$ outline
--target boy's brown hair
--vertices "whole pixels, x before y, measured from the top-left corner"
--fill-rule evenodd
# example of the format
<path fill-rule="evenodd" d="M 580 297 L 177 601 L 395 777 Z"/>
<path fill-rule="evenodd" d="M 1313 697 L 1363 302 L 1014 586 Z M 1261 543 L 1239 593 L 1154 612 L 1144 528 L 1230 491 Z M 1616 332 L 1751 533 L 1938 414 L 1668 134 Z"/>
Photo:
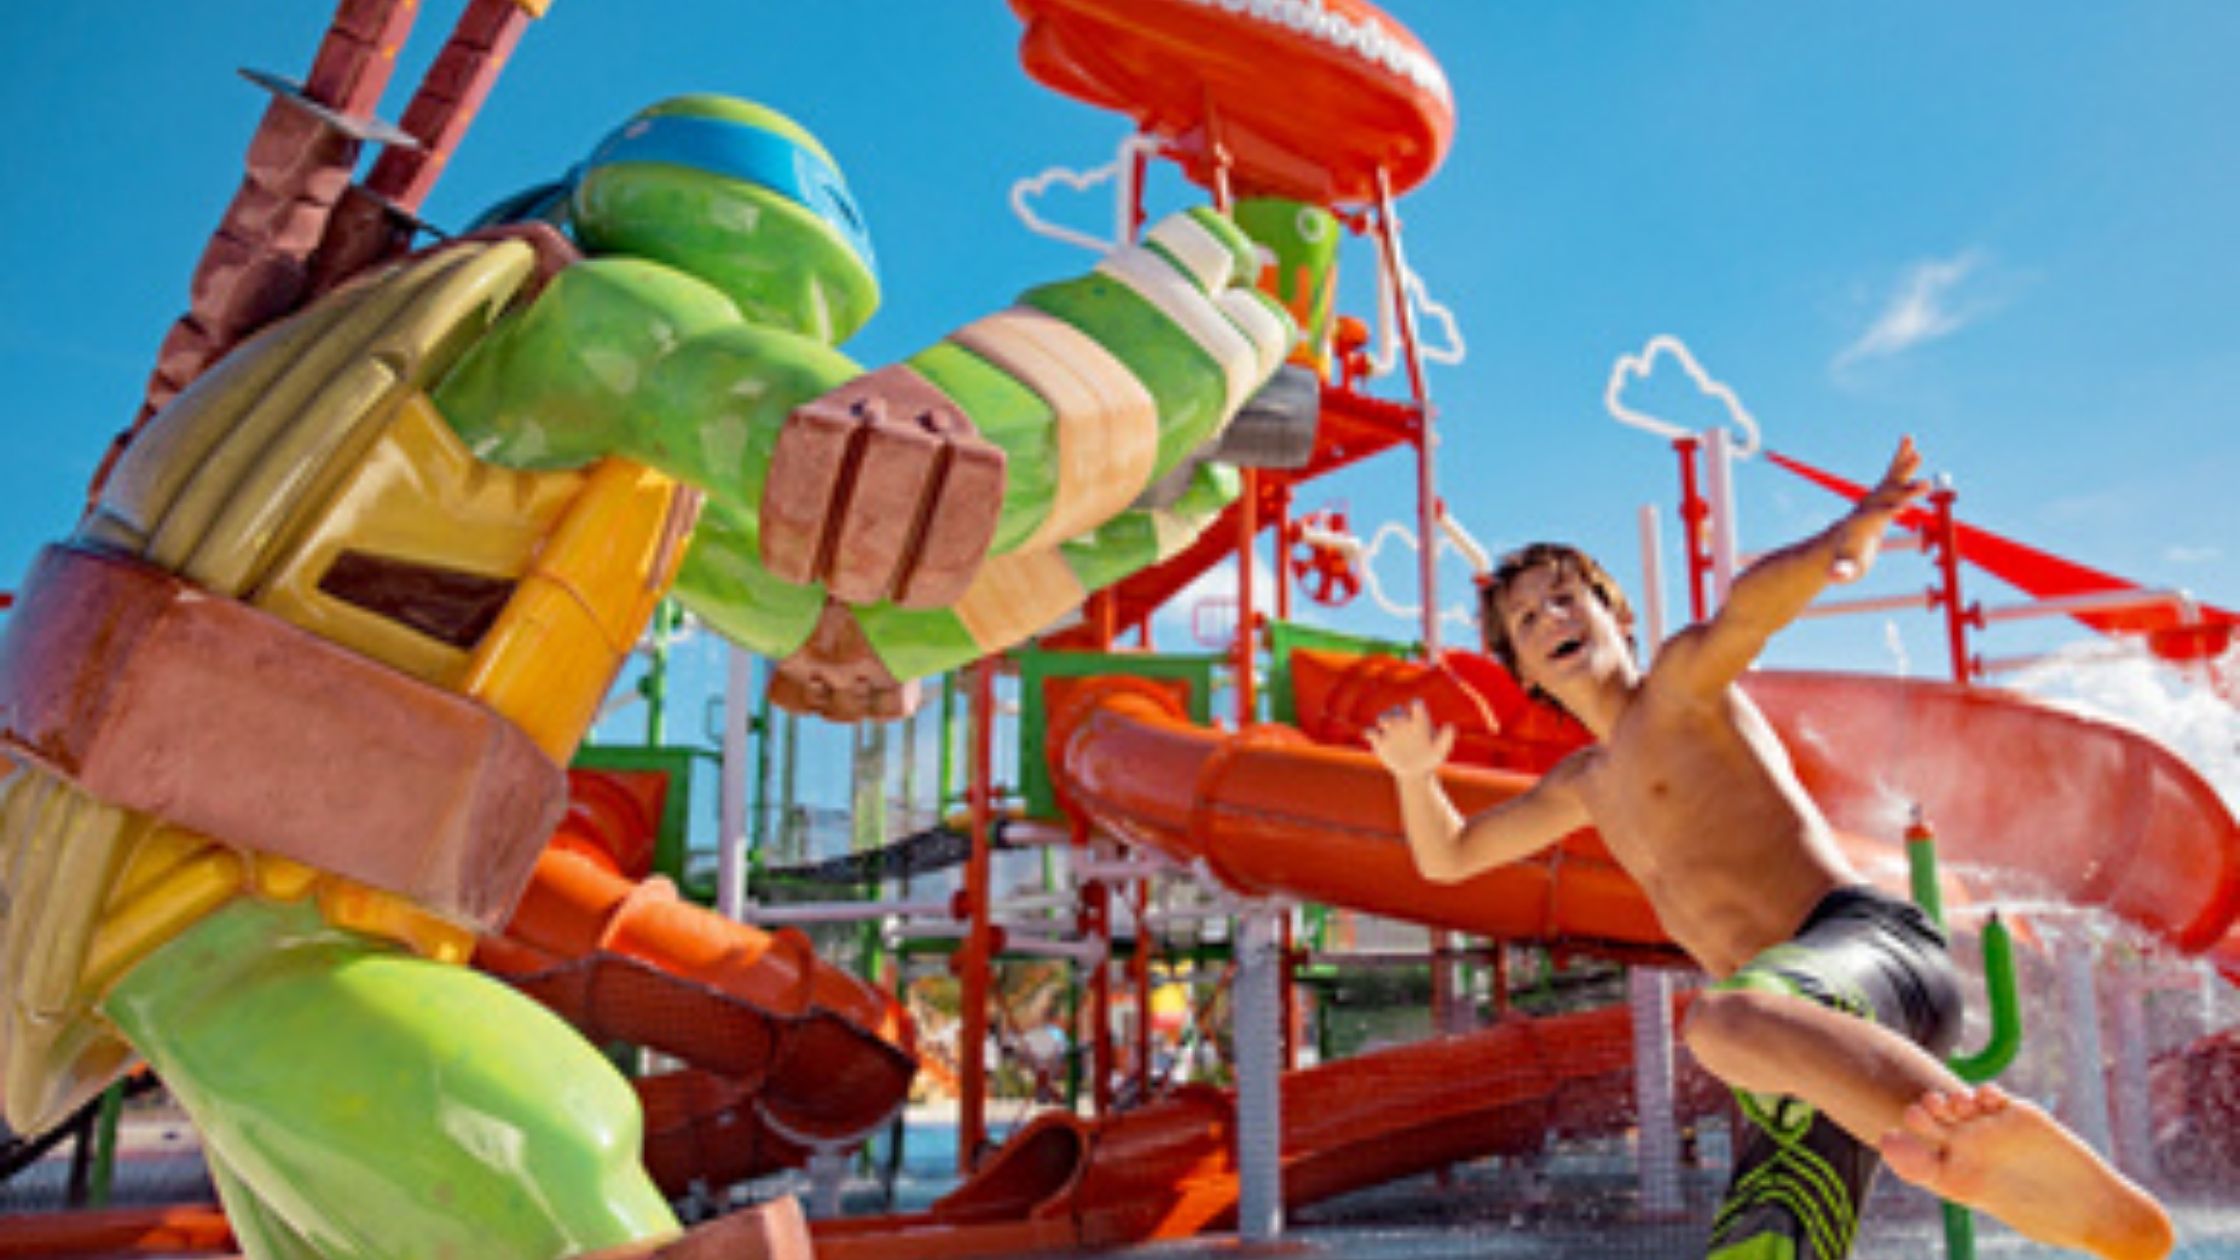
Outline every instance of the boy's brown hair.
<path fill-rule="evenodd" d="M 1490 573 L 1479 579 L 1481 630 L 1486 649 L 1536 698 L 1553 705 L 1555 700 L 1524 679 L 1518 667 L 1515 645 L 1500 613 L 1499 599 L 1523 574 L 1547 565 L 1580 579 L 1627 630 L 1630 647 L 1633 614 L 1623 589 L 1592 556 L 1574 547 L 1561 543 L 1536 542 L 1505 554 Z"/>

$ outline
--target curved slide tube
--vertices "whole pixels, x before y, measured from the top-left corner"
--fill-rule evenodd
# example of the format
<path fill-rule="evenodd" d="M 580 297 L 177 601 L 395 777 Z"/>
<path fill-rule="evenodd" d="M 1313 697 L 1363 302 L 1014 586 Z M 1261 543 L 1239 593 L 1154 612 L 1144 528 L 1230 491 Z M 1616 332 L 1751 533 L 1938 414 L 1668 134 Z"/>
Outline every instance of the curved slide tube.
<path fill-rule="evenodd" d="M 1320 745 L 1292 728 L 1261 725 L 1236 734 L 1191 725 L 1173 691 L 1143 679 L 1117 676 L 1053 682 L 1049 746 L 1060 801 L 1115 835 L 1190 865 L 1201 863 L 1234 889 L 1255 894 L 1279 893 L 1433 926 L 1514 940 L 1566 940 L 1620 954 L 1667 954 L 1677 959 L 1637 888 L 1591 832 L 1582 829 L 1543 855 L 1454 884 L 1432 884 L 1417 875 L 1401 835 L 1389 778 L 1365 751 Z M 1457 767 L 1444 775 L 1447 788 L 1465 813 L 1488 807 L 1528 789 L 1534 776 L 1515 771 Z"/>
<path fill-rule="evenodd" d="M 2103 909 L 2187 955 L 2206 951 L 2230 930 L 2240 909 L 2240 829 L 2213 787 L 2176 755 L 2143 734 L 1993 689 L 1855 675 L 1767 672 L 1752 675 L 1744 684 L 1787 743 L 1803 783 L 1838 827 L 1884 838 L 1901 834 L 1911 805 L 1920 804 L 1937 833 L 1942 862 L 1983 895 Z"/>
<path fill-rule="evenodd" d="M 899 1004 L 881 991 L 816 959 L 807 938 L 797 931 L 764 932 L 680 899 L 666 878 L 634 878 L 649 859 L 654 816 L 594 772 L 577 771 L 570 813 L 537 865 L 530 887 L 503 936 L 483 939 L 475 961 L 549 1006 L 598 1043 L 626 1041 L 676 1058 L 684 1068 L 637 1081 L 646 1121 L 646 1165 L 663 1190 L 678 1194 L 696 1180 L 715 1187 L 803 1163 L 812 1146 L 852 1144 L 889 1119 L 902 1103 L 917 1067 L 913 1033 Z"/>
<path fill-rule="evenodd" d="M 1993 690 L 1848 676 L 1754 675 L 1750 691 L 1787 739 L 1802 779 L 1841 827 L 1886 829 L 1897 800 L 1922 800 L 1949 861 L 1981 889 L 2106 909 L 2186 953 L 2201 953 L 2229 982 L 2240 984 L 2240 851 L 2233 820 L 2214 788 L 2164 747 L 2123 728 L 2025 702 Z"/>

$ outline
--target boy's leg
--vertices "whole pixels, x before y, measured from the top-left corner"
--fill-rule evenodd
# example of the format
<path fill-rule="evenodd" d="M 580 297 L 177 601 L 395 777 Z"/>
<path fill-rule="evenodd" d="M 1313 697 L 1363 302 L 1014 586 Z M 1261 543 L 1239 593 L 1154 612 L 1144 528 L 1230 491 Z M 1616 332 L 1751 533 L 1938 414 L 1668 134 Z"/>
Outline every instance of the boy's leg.
<path fill-rule="evenodd" d="M 1965 1083 L 1920 1046 L 1863 1014 L 1855 1015 L 1803 996 L 1757 989 L 1714 989 L 1698 995 L 1689 1013 L 1683 1036 L 1702 1066 L 1733 1089 L 1769 1100 L 1785 1096 L 1805 1100 L 1857 1139 L 1871 1146 L 1903 1124 L 1907 1107 L 1928 1094 L 1964 1089 Z"/>
<path fill-rule="evenodd" d="M 1957 1037 L 1961 993 L 1939 932 L 1908 905 L 1862 890 L 1836 893 L 1816 909 L 1793 942 L 1767 951 L 1692 1004 L 1685 1039 L 1704 1066 L 1735 1089 L 1747 1122 L 1737 1136 L 1733 1181 L 1713 1229 L 1713 1254 L 1723 1260 L 1792 1255 L 1824 1260 L 1847 1255 L 1879 1161 L 1874 1143 L 1901 1120 L 1907 1102 L 1956 1079 L 1915 1039 L 1942 1050 Z M 1903 1036 L 1871 1021 L 1879 1019 L 1905 1031 Z M 1863 1044 L 1863 1030 L 1880 1037 Z"/>
<path fill-rule="evenodd" d="M 1736 1136 L 1733 1174 L 1727 1194 L 1711 1226 L 1709 1260 L 1837 1260 L 1850 1254 L 1867 1191 L 1879 1162 L 1874 1151 L 1794 1098 L 1778 1100 L 1770 1111 L 1761 1111 L 1749 1097 L 1742 1096 L 1746 1122 Z"/>
<path fill-rule="evenodd" d="M 1689 1017 L 1685 1040 L 1705 1068 L 1748 1096 L 1746 1110 L 1775 1108 L 1783 1095 L 1819 1114 L 1871 1149 L 1892 1133 L 1910 1133 L 1895 1168 L 1906 1179 L 1967 1206 L 1986 1211 L 2027 1236 L 2112 1257 L 2159 1256 L 2168 1253 L 2171 1229 L 2160 1206 L 2037 1108 L 1990 1090 L 1985 1103 L 1924 1047 L 1875 1019 L 1899 1025 L 1941 1051 L 1958 1012 L 1932 991 L 1946 988 L 1949 962 L 1872 922 L 1881 911 L 1868 906 L 1864 933 L 1856 920 L 1807 925 L 1796 946 L 1779 947 L 1698 999 Z M 1928 1101 L 1966 1098 L 1967 1106 Z"/>
<path fill-rule="evenodd" d="M 1691 1018 L 1688 1044 L 1706 1068 L 1740 1091 L 1766 1095 L 1781 1090 L 1812 1104 L 1860 1141 L 1878 1125 L 1894 1172 L 1942 1197 L 1988 1213 L 2032 1239 L 2122 1259 L 2166 1256 L 2175 1241 L 2167 1214 L 2146 1194 L 2040 1108 L 1992 1088 L 1972 1089 L 1905 1039 L 1872 1022 L 1779 994 L 1720 992 L 1697 999 L 1716 998 L 1710 1019 Z"/>
<path fill-rule="evenodd" d="M 1952 1094 L 1931 1095 L 1908 1108 L 1905 1128 L 1882 1142 L 1883 1153 L 1897 1175 L 1954 1201 L 1990 1212 L 2033 1239 L 2121 1260 L 2156 1260 L 2169 1254 L 2175 1242 L 2172 1223 L 2153 1197 L 2111 1168 L 2080 1139 L 2039 1108 L 1989 1085 Z"/>

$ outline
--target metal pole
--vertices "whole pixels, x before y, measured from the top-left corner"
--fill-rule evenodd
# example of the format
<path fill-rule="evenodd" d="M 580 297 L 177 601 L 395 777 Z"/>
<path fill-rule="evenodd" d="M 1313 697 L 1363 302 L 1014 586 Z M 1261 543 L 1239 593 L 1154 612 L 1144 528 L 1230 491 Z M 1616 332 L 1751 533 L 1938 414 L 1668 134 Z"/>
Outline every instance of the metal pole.
<path fill-rule="evenodd" d="M 669 645 L 681 614 L 673 601 L 664 600 L 657 605 L 650 628 L 650 658 L 647 672 L 641 680 L 640 689 L 648 704 L 645 732 L 645 745 L 659 746 L 665 743 L 665 727 L 667 696 L 667 669 Z"/>
<path fill-rule="evenodd" d="M 1706 484 L 1711 503 L 1711 557 L 1713 588 L 1716 601 L 1723 605 L 1738 569 L 1739 531 L 1733 481 L 1732 439 L 1726 427 L 1709 430 L 1706 446 Z"/>
<path fill-rule="evenodd" d="M 1106 947 L 1105 960 L 1090 966 L 1087 977 L 1089 1015 L 1088 1019 L 1089 1057 L 1092 1078 L 1091 1099 L 1094 1114 L 1102 1118 L 1112 1110 L 1113 1046 L 1111 1032 L 1111 968 L 1109 960 L 1111 933 L 1109 884 L 1083 872 L 1078 862 L 1075 870 L 1080 900 L 1079 923 L 1082 936 L 1102 942 Z M 1084 823 L 1075 821 L 1075 854 L 1086 852 L 1089 841 Z"/>
<path fill-rule="evenodd" d="M 1234 993 L 1239 1163 L 1238 1227 L 1240 1240 L 1247 1244 L 1270 1242 L 1282 1233 L 1281 1120 L 1279 1053 L 1281 1002 L 1277 990 L 1281 981 L 1280 910 L 1257 904 L 1240 914 L 1237 973 Z"/>
<path fill-rule="evenodd" d="M 1237 601 L 1238 614 L 1234 647 L 1236 720 L 1239 731 L 1255 723 L 1257 698 L 1255 685 L 1256 643 L 1253 579 L 1256 551 L 1258 472 L 1246 468 L 1242 473 L 1243 489 L 1239 502 L 1239 536 L 1236 543 L 1238 592 Z"/>
<path fill-rule="evenodd" d="M 1938 487 L 1930 495 L 1934 518 L 1932 529 L 1941 588 L 1937 597 L 1944 607 L 1953 680 L 1965 686 L 1972 680 L 1966 641 L 1967 611 L 1962 603 L 1960 580 L 1960 547 L 1953 509 L 1956 493 L 1949 487 Z"/>
<path fill-rule="evenodd" d="M 1416 442 L 1419 556 L 1420 635 L 1426 660 L 1436 660 L 1440 647 L 1437 559 L 1441 530 L 1438 518 L 1435 413 L 1431 403 L 1406 286 L 1407 271 L 1388 173 L 1378 170 L 1377 235 L 1387 275 L 1391 279 L 1394 321 L 1419 419 Z M 1430 934 L 1434 961 L 1432 994 L 1434 1026 L 1447 1030 L 1453 1018 L 1455 970 L 1448 956 L 1453 937 L 1443 930 Z"/>
<path fill-rule="evenodd" d="M 1639 537 L 1642 554 L 1641 606 L 1643 621 L 1642 646 L 1637 656 L 1645 667 L 1667 635 L 1660 533 L 1657 512 L 1653 505 L 1643 504 L 1638 515 Z"/>
<path fill-rule="evenodd" d="M 1653 1218 L 1678 1215 L 1683 1207 L 1679 1173 L 1680 1152 L 1677 1128 L 1671 976 L 1668 970 L 1636 966 L 1628 971 L 1628 991 L 1634 1048 L 1636 1109 L 1638 1125 L 1637 1167 L 1643 1213 Z"/>
<path fill-rule="evenodd" d="M 2109 973 L 2102 986 L 2113 1006 L 2112 1019 L 2115 1044 L 2115 1060 L 2111 1090 L 2114 1118 L 2115 1155 L 2119 1166 L 2139 1181 L 2156 1180 L 2148 1079 L 2149 1059 L 2144 987 L 2121 973 Z"/>
<path fill-rule="evenodd" d="M 1289 912 L 1282 917 L 1279 947 L 1280 964 L 1279 989 L 1281 1004 L 1281 1041 L 1279 1061 L 1279 1070 L 1287 1072 L 1297 1068 L 1301 1026 L 1301 1011 L 1296 983 L 1296 974 L 1299 952 L 1297 948 L 1294 920 Z"/>
<path fill-rule="evenodd" d="M 2094 972 L 2096 951 L 2089 945 L 2071 943 L 2060 946 L 2056 953 L 2065 997 L 2069 1091 L 2069 1126 L 2097 1151 L 2107 1155 L 2113 1146 L 2106 1086 L 2104 1056 Z"/>
<path fill-rule="evenodd" d="M 1686 558 L 1691 620 L 1700 622 L 1708 616 L 1709 610 L 1705 586 L 1709 563 L 1704 553 L 1704 523 L 1710 509 L 1698 490 L 1698 470 L 1696 456 L 1700 444 L 1694 436 L 1675 439 L 1674 448 L 1679 459 L 1681 483 L 1681 500 L 1678 510 L 1683 536 L 1683 553 Z"/>
<path fill-rule="evenodd" d="M 904 826 L 911 834 L 921 829 L 921 818 L 916 797 L 918 786 L 918 734 L 921 709 L 905 717 L 902 732 L 902 759 L 900 793 Z M 902 865 L 898 881 L 898 892 L 906 897 L 911 890 L 912 878 L 911 864 L 906 861 Z M 936 808 L 932 813 L 934 821 L 938 822 L 940 810 Z"/>
<path fill-rule="evenodd" d="M 1135 950 L 1129 964 L 1138 1015 L 1136 1034 L 1136 1069 L 1139 1098 L 1147 1097 L 1152 1080 L 1152 1004 L 1151 957 L 1153 950 L 1149 911 L 1150 889 L 1149 877 L 1134 880 L 1131 903 L 1135 926 Z"/>
<path fill-rule="evenodd" d="M 1124 221 L 1125 242 L 1133 242 L 1139 238 L 1147 217 L 1142 195 L 1148 169 L 1148 154 L 1145 147 L 1138 145 L 1130 147 L 1130 178 L 1125 192 L 1126 202 Z"/>
<path fill-rule="evenodd" d="M 65 1206 L 72 1209 L 88 1206 L 98 1117 L 96 1108 L 89 1107 L 78 1112 L 69 1122 L 72 1138 L 72 1154 L 65 1180 Z"/>
<path fill-rule="evenodd" d="M 1275 518 L 1274 522 L 1275 558 L 1273 563 L 1274 615 L 1277 621 L 1288 622 L 1292 615 L 1292 586 L 1288 540 L 1294 494 L 1292 483 L 1279 479 L 1275 484 Z"/>
<path fill-rule="evenodd" d="M 941 683 L 940 738 L 937 753 L 937 784 L 936 813 L 945 819 L 948 805 L 955 795 L 956 700 L 957 696 L 956 673 L 943 674 Z"/>
<path fill-rule="evenodd" d="M 789 860 L 797 861 L 806 857 L 807 847 L 806 826 L 796 827 L 797 796 L 799 763 L 799 716 L 788 710 L 779 721 L 782 729 L 779 821 L 779 841 Z"/>
<path fill-rule="evenodd" d="M 1386 270 L 1391 279 L 1395 326 L 1399 336 L 1411 391 L 1419 416 L 1419 431 L 1416 443 L 1418 512 L 1417 534 L 1421 544 L 1418 557 L 1421 606 L 1421 635 L 1426 659 L 1436 658 L 1439 646 L 1436 558 L 1440 534 L 1437 509 L 1434 412 L 1428 392 L 1405 281 L 1407 273 L 1389 176 L 1381 168 L 1377 175 L 1377 234 Z"/>
<path fill-rule="evenodd" d="M 988 910 L 994 705 L 994 658 L 983 658 L 973 666 L 973 689 L 971 709 L 972 749 L 968 789 L 972 854 L 966 871 L 965 908 L 970 933 L 957 961 L 961 964 L 960 1097 L 958 1165 L 960 1173 L 970 1174 L 985 1137 L 986 1067 L 985 1057 L 992 944 Z"/>
<path fill-rule="evenodd" d="M 88 1200 L 88 1206 L 97 1209 L 106 1207 L 110 1203 L 114 1183 L 121 1117 L 126 1085 L 121 1081 L 109 1086 L 102 1094 L 93 1127 L 94 1145 Z"/>
<path fill-rule="evenodd" d="M 739 918 L 746 901 L 747 796 L 748 744 L 752 722 L 749 714 L 752 660 L 748 653 L 735 645 L 726 646 L 726 683 L 719 785 L 719 829 L 717 907 L 720 914 L 733 919 Z M 759 793 L 760 763 L 756 767 Z"/>
<path fill-rule="evenodd" d="M 844 1149 L 835 1146 L 819 1145 L 812 1149 L 806 1162 L 806 1169 L 812 1186 L 805 1215 L 818 1220 L 837 1219 L 841 1214 L 842 1193 L 847 1171 L 847 1158 Z"/>
<path fill-rule="evenodd" d="M 1100 652 L 1110 652 L 1117 634 L 1117 595 L 1108 587 L 1092 594 L 1086 603 L 1085 618 L 1092 631 L 1093 649 Z"/>
<path fill-rule="evenodd" d="M 754 791 L 749 812 L 750 860 L 766 855 L 770 839 L 770 815 L 773 763 L 771 755 L 772 706 L 766 685 L 759 690 L 752 729 L 755 739 L 754 772 Z"/>

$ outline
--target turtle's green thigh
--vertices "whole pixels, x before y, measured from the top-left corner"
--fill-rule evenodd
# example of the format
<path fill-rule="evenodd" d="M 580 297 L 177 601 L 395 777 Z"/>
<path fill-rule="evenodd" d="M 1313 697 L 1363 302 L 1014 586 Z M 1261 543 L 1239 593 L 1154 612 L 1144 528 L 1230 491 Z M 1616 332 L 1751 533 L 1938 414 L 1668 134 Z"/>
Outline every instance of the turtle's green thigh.
<path fill-rule="evenodd" d="M 117 985 L 103 1006 L 189 1109 L 231 1182 L 226 1199 L 255 1202 L 253 1229 L 284 1256 L 369 1257 L 557 1257 L 673 1232 L 677 1223 L 640 1165 L 641 1116 L 629 1085 L 570 1028 L 541 1007 L 484 975 L 416 958 L 366 937 L 330 928 L 311 906 L 243 900 L 221 910 L 159 950 Z"/>
<path fill-rule="evenodd" d="M 320 1252 L 298 1235 L 290 1225 L 267 1207 L 256 1194 L 226 1167 L 223 1160 L 213 1151 L 205 1150 L 205 1159 L 238 1246 L 248 1255 L 261 1260 L 321 1260 Z"/>

